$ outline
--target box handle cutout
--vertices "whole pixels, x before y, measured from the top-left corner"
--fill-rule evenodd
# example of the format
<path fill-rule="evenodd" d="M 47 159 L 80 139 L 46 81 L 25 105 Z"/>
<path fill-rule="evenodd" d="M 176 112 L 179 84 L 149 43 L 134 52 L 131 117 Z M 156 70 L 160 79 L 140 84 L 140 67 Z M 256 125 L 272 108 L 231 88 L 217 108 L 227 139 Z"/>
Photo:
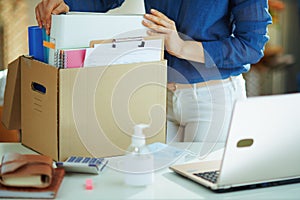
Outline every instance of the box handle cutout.
<path fill-rule="evenodd" d="M 46 87 L 45 87 L 42 85 L 38 83 L 34 82 L 32 82 L 31 85 L 32 90 L 36 92 L 38 92 L 42 94 L 46 94 Z"/>
<path fill-rule="evenodd" d="M 253 145 L 254 141 L 253 139 L 243 139 L 239 141 L 238 140 L 237 146 L 238 148 L 249 147 Z"/>

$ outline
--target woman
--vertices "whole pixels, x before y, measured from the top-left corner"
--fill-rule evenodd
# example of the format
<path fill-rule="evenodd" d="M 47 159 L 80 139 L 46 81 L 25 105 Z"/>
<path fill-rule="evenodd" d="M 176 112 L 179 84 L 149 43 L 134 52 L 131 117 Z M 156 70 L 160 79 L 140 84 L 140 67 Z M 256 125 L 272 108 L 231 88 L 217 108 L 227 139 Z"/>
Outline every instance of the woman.
<path fill-rule="evenodd" d="M 271 17 L 268 11 L 268 0 L 162 0 L 145 0 L 146 13 L 144 17 L 143 25 L 149 28 L 148 35 L 164 35 L 166 52 L 165 57 L 168 61 L 168 100 L 167 115 L 168 119 L 167 130 L 167 141 L 204 141 L 213 143 L 225 141 L 234 102 L 238 99 L 246 99 L 245 83 L 241 74 L 249 71 L 250 65 L 259 61 L 263 55 L 264 46 L 268 40 L 267 31 L 267 25 L 271 23 Z M 125 0 L 87 0 L 83 1 L 77 0 L 44 0 L 36 6 L 36 15 L 38 24 L 46 27 L 49 34 L 50 28 L 50 13 L 57 14 L 70 11 L 81 11 L 104 12 L 121 5 Z"/>

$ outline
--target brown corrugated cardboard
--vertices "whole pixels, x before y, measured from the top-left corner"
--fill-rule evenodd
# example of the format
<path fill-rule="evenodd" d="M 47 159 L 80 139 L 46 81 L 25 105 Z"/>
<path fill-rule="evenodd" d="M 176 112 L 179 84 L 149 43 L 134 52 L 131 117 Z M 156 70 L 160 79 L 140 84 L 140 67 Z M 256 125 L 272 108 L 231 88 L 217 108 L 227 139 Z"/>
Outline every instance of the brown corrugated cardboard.
<path fill-rule="evenodd" d="M 6 128 L 11 130 L 14 129 L 21 129 L 21 83 L 20 85 L 21 79 L 20 59 L 16 59 L 16 60 L 9 64 L 4 97 L 3 113 L 2 118 L 2 122 Z"/>
<path fill-rule="evenodd" d="M 37 151 L 52 157 L 52 158 L 57 159 L 59 154 L 58 145 L 58 105 L 58 88 L 57 83 L 59 70 L 56 68 L 29 58 L 21 57 L 21 115 L 22 137 L 22 143 L 27 146 Z"/>
<path fill-rule="evenodd" d="M 105 67 L 101 67 L 70 69 L 58 69 L 51 66 L 23 56 L 19 58 L 21 69 L 21 99 L 22 143 L 36 151 L 50 156 L 56 160 L 63 160 L 72 155 L 101 157 L 123 155 L 130 142 L 134 124 L 141 123 L 151 124 L 150 128 L 145 130 L 148 143 L 155 142 L 165 142 L 166 98 L 166 62 L 162 61 L 147 63 L 128 64 Z"/>

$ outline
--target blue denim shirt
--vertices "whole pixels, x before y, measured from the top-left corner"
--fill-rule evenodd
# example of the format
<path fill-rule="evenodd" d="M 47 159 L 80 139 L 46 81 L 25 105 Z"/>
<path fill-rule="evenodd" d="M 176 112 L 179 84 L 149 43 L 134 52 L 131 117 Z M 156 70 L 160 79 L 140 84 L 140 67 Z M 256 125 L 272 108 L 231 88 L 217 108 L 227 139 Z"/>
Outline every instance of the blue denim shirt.
<path fill-rule="evenodd" d="M 201 82 L 213 79 L 223 79 L 249 71 L 250 65 L 258 62 L 263 56 L 264 47 L 269 38 L 267 34 L 267 25 L 273 22 L 268 11 L 268 5 L 267 0 L 145 0 L 145 8 L 147 13 L 152 8 L 159 10 L 171 19 L 175 21 L 178 31 L 183 39 L 188 40 L 193 40 L 202 42 L 205 53 L 205 63 L 199 63 L 181 59 L 166 53 L 165 57 L 168 61 L 168 80 L 171 82 L 186 83 L 192 83 Z M 100 12 L 105 12 L 122 4 L 125 0 L 64 0 L 69 6 L 71 11 Z"/>

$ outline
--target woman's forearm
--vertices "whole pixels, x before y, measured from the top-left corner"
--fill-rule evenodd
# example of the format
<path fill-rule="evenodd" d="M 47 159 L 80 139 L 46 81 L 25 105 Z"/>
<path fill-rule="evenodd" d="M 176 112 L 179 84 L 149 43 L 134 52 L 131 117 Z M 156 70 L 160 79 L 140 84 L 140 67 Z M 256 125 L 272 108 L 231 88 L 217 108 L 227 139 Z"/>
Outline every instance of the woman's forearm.
<path fill-rule="evenodd" d="M 188 60 L 198 62 L 204 63 L 205 61 L 204 54 L 204 50 L 201 42 L 193 41 L 183 41 L 181 47 L 182 48 L 179 48 L 178 52 L 175 52 L 174 55 L 175 56 L 179 58 Z"/>

